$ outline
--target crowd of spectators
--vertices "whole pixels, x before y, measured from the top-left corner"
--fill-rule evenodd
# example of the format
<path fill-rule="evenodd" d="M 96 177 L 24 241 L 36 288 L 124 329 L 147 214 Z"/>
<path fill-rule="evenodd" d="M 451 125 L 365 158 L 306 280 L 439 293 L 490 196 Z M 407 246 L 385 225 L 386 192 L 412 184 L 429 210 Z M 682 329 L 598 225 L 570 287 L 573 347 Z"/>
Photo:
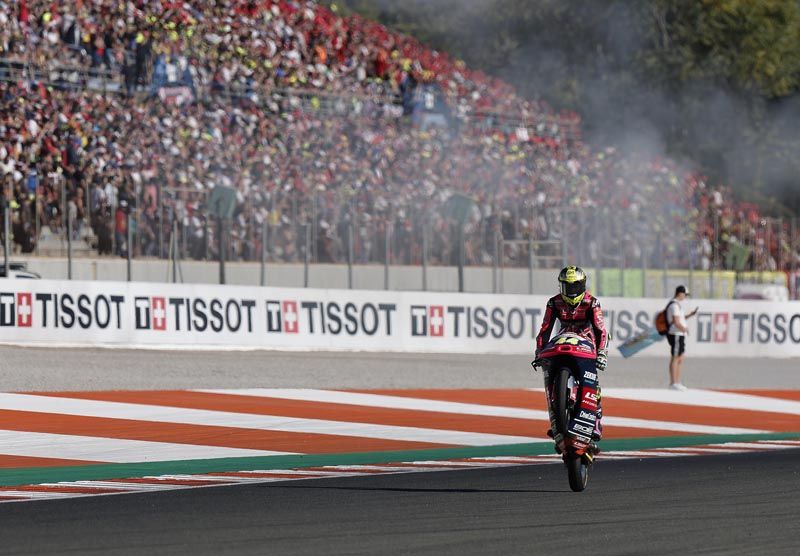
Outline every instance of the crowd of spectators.
<path fill-rule="evenodd" d="M 667 160 L 650 160 L 611 147 L 594 149 L 566 133 L 578 123 L 574 114 L 556 114 L 542 103 L 520 99 L 508 85 L 477 72 L 380 25 L 355 16 L 345 18 L 313 2 L 224 0 L 196 2 L 86 0 L 72 3 L 31 0 L 10 3 L 0 0 L 0 58 L 24 68 L 23 78 L 0 81 L 0 175 L 12 209 L 13 237 L 19 251 L 34 251 L 42 229 L 60 232 L 68 226 L 76 240 L 89 236 L 101 254 L 167 256 L 173 227 L 179 229 L 177 247 L 183 257 L 212 258 L 219 249 L 216 228 L 206 209 L 209 192 L 218 185 L 232 188 L 237 196 L 236 211 L 224 238 L 234 259 L 257 260 L 265 247 L 270 261 L 302 261 L 307 250 L 316 262 L 382 262 L 389 255 L 396 264 L 453 263 L 462 255 L 448 201 L 458 193 L 471 199 L 465 224 L 463 257 L 467 264 L 490 264 L 501 252 L 504 264 L 527 264 L 528 240 L 534 241 L 538 264 L 561 261 L 562 238 L 570 256 L 606 266 L 657 266 L 732 267 L 744 256 L 747 268 L 787 268 L 798 255 L 786 229 L 769 232 L 755 207 L 735 203 L 727 190 L 711 186 Z M 447 105 L 446 125 L 421 125 L 396 103 L 420 84 L 434 84 Z M 123 86 L 114 94 L 87 87 L 63 87 L 51 74 L 72 67 L 111 72 Z M 516 115 L 517 126 L 487 127 L 461 125 L 464 119 L 483 112 Z M 181 84 L 192 91 L 189 99 L 158 96 L 160 85 Z M 325 111 L 318 100 L 322 94 L 340 101 L 340 110 Z M 293 95 L 274 95 L 277 91 L 296 90 L 311 100 L 302 103 Z M 128 246 L 128 225 L 135 243 Z"/>

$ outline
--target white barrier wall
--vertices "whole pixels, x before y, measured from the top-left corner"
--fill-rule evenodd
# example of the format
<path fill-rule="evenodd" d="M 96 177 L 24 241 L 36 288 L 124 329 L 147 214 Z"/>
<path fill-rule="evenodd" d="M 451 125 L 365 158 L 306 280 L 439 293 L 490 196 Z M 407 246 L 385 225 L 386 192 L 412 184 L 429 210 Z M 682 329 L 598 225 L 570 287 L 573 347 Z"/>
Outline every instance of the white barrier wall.
<path fill-rule="evenodd" d="M 262 349 L 531 354 L 547 298 L 543 296 L 303 289 L 145 283 L 26 280 L 3 280 L 0 284 L 0 342 L 35 345 L 102 346 L 139 346 L 196 349 Z M 691 334 L 687 350 L 692 356 L 800 357 L 800 302 L 780 303 L 750 301 L 704 300 L 688 302 L 687 309 L 699 304 L 701 311 L 690 323 Z M 665 306 L 665 299 L 602 299 L 608 329 L 618 343 L 651 326 L 654 315 Z M 665 342 L 644 349 L 643 354 L 666 355 Z"/>

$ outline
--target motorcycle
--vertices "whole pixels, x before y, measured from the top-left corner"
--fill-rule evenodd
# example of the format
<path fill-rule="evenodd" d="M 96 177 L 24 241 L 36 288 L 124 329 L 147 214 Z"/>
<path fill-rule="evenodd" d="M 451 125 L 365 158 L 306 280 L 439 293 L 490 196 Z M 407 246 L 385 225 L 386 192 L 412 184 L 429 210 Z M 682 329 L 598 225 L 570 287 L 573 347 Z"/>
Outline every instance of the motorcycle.
<path fill-rule="evenodd" d="M 543 370 L 545 388 L 552 433 L 557 453 L 561 454 L 567 468 L 570 487 L 575 492 L 583 491 L 588 484 L 589 474 L 597 450 L 592 438 L 598 418 L 598 401 L 599 391 L 595 367 L 596 349 L 592 342 L 574 333 L 566 332 L 555 335 L 542 349 L 532 365 Z"/>

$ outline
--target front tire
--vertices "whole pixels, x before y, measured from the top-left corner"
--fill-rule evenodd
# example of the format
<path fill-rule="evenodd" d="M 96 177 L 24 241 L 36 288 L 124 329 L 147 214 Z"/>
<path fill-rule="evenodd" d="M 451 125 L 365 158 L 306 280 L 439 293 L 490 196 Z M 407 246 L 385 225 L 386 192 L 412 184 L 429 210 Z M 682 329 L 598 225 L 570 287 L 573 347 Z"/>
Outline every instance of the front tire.
<path fill-rule="evenodd" d="M 566 441 L 570 418 L 571 408 L 569 407 L 570 395 L 570 389 L 569 380 L 572 374 L 568 368 L 563 368 L 558 371 L 554 381 L 554 409 L 556 430 Z M 584 490 L 588 483 L 590 462 L 584 457 L 573 453 L 567 444 L 564 460 L 567 467 L 570 489 L 575 492 L 580 492 Z"/>
<path fill-rule="evenodd" d="M 569 384 L 569 380 L 571 373 L 568 368 L 561 368 L 556 375 L 554 382 L 554 404 L 555 426 L 556 430 L 554 432 L 560 434 L 566 439 L 569 422 L 570 413 L 569 402 L 570 391 Z"/>
<path fill-rule="evenodd" d="M 584 490 L 588 484 L 589 472 L 589 464 L 585 457 L 571 453 L 566 456 L 566 463 L 568 471 L 568 477 L 571 490 L 575 492 L 580 492 Z"/>

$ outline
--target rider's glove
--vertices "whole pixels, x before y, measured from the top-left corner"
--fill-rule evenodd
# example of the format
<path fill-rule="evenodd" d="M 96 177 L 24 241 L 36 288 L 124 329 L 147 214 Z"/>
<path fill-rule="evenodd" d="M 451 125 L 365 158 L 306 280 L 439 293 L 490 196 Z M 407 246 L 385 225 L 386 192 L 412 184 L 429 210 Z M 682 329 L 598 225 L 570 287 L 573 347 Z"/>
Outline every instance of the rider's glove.
<path fill-rule="evenodd" d="M 607 350 L 599 350 L 596 360 L 596 369 L 600 371 L 606 370 L 607 362 Z"/>
<path fill-rule="evenodd" d="M 531 366 L 536 370 L 537 368 L 541 366 L 541 360 L 539 356 L 541 350 L 537 349 L 536 348 L 534 360 L 531 362 Z"/>

